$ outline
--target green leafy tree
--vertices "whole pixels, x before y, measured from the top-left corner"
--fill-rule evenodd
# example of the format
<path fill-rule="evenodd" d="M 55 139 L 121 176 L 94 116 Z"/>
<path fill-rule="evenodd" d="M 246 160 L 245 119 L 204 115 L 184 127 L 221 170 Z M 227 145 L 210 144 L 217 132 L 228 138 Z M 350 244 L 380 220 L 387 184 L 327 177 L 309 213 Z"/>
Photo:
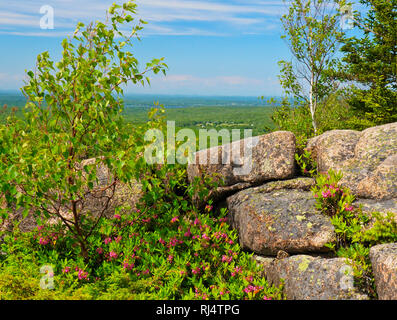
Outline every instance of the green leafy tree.
<path fill-rule="evenodd" d="M 136 4 L 131 0 L 121 6 L 114 4 L 109 9 L 106 24 L 98 21 L 87 26 L 80 22 L 71 38 L 64 39 L 62 43 L 63 50 L 61 60 L 55 64 L 51 60 L 48 52 L 41 53 L 37 58 L 36 70 L 27 72 L 29 78 L 22 91 L 27 99 L 25 120 L 10 120 L 5 126 L 1 127 L 0 190 L 2 194 L 0 206 L 4 217 L 12 208 L 17 210 L 23 208 L 25 217 L 30 211 L 43 218 L 58 218 L 72 235 L 75 242 L 81 249 L 81 255 L 87 260 L 89 256 L 88 239 L 104 214 L 114 194 L 116 184 L 120 181 L 129 182 L 144 164 L 144 160 L 137 155 L 143 150 L 142 133 L 138 129 L 127 132 L 120 114 L 123 109 L 122 90 L 127 83 L 144 84 L 149 82 L 148 72 L 165 72 L 166 66 L 162 59 L 155 59 L 147 63 L 144 69 L 140 70 L 137 58 L 128 50 L 145 22 L 141 20 L 126 32 L 122 27 L 130 25 L 135 20 Z M 98 186 L 97 169 L 105 165 L 109 170 L 111 178 L 100 189 L 102 200 L 90 219 L 86 219 L 84 209 L 87 198 Z M 82 160 L 95 156 L 95 161 L 87 162 L 82 164 Z"/>
<path fill-rule="evenodd" d="M 339 13 L 337 6 L 339 1 L 335 2 L 330 0 L 294 0 L 289 3 L 289 11 L 281 19 L 285 33 L 282 38 L 286 39 L 293 57 L 292 61 L 279 61 L 281 69 L 280 82 L 287 96 L 293 97 L 293 102 L 290 100 L 284 100 L 289 105 L 302 107 L 309 109 L 313 131 L 316 134 L 318 130 L 318 125 L 316 119 L 316 113 L 318 106 L 327 96 L 331 92 L 335 90 L 333 78 L 329 76 L 328 70 L 335 64 L 334 54 L 338 48 L 339 42 L 342 37 L 342 32 L 340 26 Z"/>
<path fill-rule="evenodd" d="M 397 121 L 397 0 L 359 0 L 365 8 L 365 13 L 356 12 L 353 21 L 354 25 L 361 33 L 361 37 L 353 37 L 345 38 L 343 46 L 341 50 L 344 55 L 340 69 L 339 79 L 355 83 L 351 89 L 349 103 L 361 119 L 361 124 L 365 127 Z"/>

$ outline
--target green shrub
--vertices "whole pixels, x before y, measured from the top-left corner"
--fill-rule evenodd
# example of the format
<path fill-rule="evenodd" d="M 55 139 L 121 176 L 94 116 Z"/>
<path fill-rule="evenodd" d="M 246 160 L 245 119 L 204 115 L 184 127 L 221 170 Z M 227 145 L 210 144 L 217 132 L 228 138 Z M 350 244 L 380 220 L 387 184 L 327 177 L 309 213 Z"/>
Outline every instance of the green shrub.
<path fill-rule="evenodd" d="M 23 235 L 16 239 L 9 235 L 2 246 L 2 250 L 8 256 L 1 263 L 1 272 L 5 278 L 12 266 L 16 267 L 16 262 L 29 266 L 22 269 L 12 269 L 17 274 L 6 281 L 2 281 L 1 291 L 4 298 L 30 299 L 35 298 L 52 298 L 51 294 L 41 293 L 38 283 L 40 277 L 39 269 L 42 264 L 54 266 L 56 297 L 61 299 L 71 287 L 73 295 L 78 289 L 83 297 L 98 299 L 247 299 L 280 298 L 280 291 L 268 285 L 265 279 L 258 276 L 259 268 L 247 253 L 242 252 L 237 242 L 237 233 L 231 230 L 226 222 L 226 213 L 223 209 L 219 217 L 214 217 L 211 209 L 208 205 L 206 214 L 197 212 L 181 198 L 175 197 L 173 202 L 157 201 L 150 207 L 142 208 L 125 215 L 115 214 L 113 219 L 102 221 L 97 233 L 93 234 L 89 239 L 90 254 L 92 258 L 88 264 L 80 257 L 76 248 L 71 245 L 67 234 L 63 237 L 58 237 L 56 241 L 40 241 L 49 234 L 54 234 L 50 227 L 40 227 L 32 233 Z"/>
<path fill-rule="evenodd" d="M 338 184 L 343 175 L 339 172 L 335 172 L 332 170 L 330 170 L 327 175 L 318 175 L 316 179 L 316 185 L 312 189 L 312 191 L 316 200 L 316 208 L 320 210 L 324 214 L 333 217 L 337 215 L 346 215 L 354 210 L 351 205 L 354 199 L 354 197 L 347 188 L 340 187 Z"/>
<path fill-rule="evenodd" d="M 350 245 L 345 247 L 340 247 L 337 252 L 337 256 L 349 259 L 347 263 L 352 267 L 353 271 L 355 286 L 367 294 L 371 298 L 376 298 L 376 291 L 374 277 L 372 272 L 372 268 L 371 263 L 369 256 L 369 252 L 370 248 L 360 243 L 354 243 Z"/>
<path fill-rule="evenodd" d="M 373 298 L 376 298 L 376 292 L 375 285 L 369 254 L 370 247 L 377 244 L 393 242 L 397 241 L 397 225 L 393 213 L 382 214 L 378 212 L 364 213 L 361 208 L 354 205 L 354 197 L 348 188 L 342 187 L 338 184 L 342 177 L 342 173 L 336 173 L 330 169 L 327 175 L 318 175 L 316 179 L 317 183 L 312 189 L 316 202 L 317 209 L 322 213 L 330 217 L 331 222 L 335 228 L 336 240 L 334 243 L 328 243 L 327 246 L 333 250 L 337 256 L 350 259 L 349 262 L 353 269 L 356 285 Z"/>
<path fill-rule="evenodd" d="M 337 90 L 337 91 L 330 93 L 329 96 L 320 103 L 317 110 L 316 117 L 318 124 L 318 133 L 320 134 L 332 130 L 343 130 L 345 129 L 362 130 L 363 128 L 357 125 L 355 120 L 356 116 L 353 111 L 351 107 L 348 103 L 348 99 L 349 93 L 344 90 Z"/>
<path fill-rule="evenodd" d="M 355 115 L 352 109 L 347 102 L 347 92 L 339 90 L 330 94 L 321 101 L 319 103 L 315 114 L 317 126 L 317 136 L 327 131 L 334 130 L 341 130 L 345 129 L 362 130 L 370 126 L 370 123 L 365 123 Z M 275 125 L 274 130 L 284 130 L 293 132 L 296 137 L 297 145 L 298 149 L 303 149 L 306 145 L 307 140 L 315 136 L 312 124 L 311 115 L 306 105 L 297 101 L 292 101 L 286 98 L 282 100 L 281 106 L 275 108 L 271 117 Z"/>
<path fill-rule="evenodd" d="M 387 212 L 386 215 L 378 212 L 372 212 L 370 221 L 373 221 L 373 225 L 371 227 L 367 228 L 353 238 L 354 241 L 359 241 L 365 243 L 369 245 L 374 245 L 384 243 L 397 242 L 397 224 L 395 219 L 395 215 L 390 212 Z"/>
<path fill-rule="evenodd" d="M 12 271 L 22 282 L 15 287 L 11 286 L 5 282 L 1 287 L 3 298 L 30 299 L 61 299 L 66 296 L 78 299 L 254 299 L 282 299 L 281 289 L 269 285 L 261 275 L 260 268 L 248 253 L 242 251 L 237 241 L 237 232 L 229 227 L 225 208 L 216 214 L 210 203 L 200 212 L 191 202 L 191 195 L 195 191 L 187 183 L 186 168 L 179 165 L 165 165 L 155 170 L 148 170 L 144 180 L 145 192 L 141 202 L 135 210 L 125 208 L 116 211 L 112 219 L 101 219 L 95 232 L 87 239 L 90 258 L 88 262 L 81 256 L 69 230 L 60 224 L 52 226 L 40 226 L 32 232 L 23 234 L 15 231 L 5 237 L 1 250 L 5 255 L 1 258 L 0 273 L 7 275 Z M 54 290 L 43 290 L 39 288 L 40 268 L 44 265 L 52 265 L 54 273 Z M 24 269 L 28 276 L 22 276 L 17 264 L 27 265 Z"/>
<path fill-rule="evenodd" d="M 295 160 L 299 167 L 300 173 L 300 175 L 306 176 L 313 177 L 317 176 L 318 172 L 317 169 L 317 165 L 316 161 L 314 161 L 311 155 L 307 150 L 303 149 L 303 150 L 299 148 L 295 154 Z"/>
<path fill-rule="evenodd" d="M 314 132 L 310 113 L 306 105 L 296 102 L 292 102 L 286 98 L 284 98 L 281 103 L 281 106 L 275 108 L 272 114 L 271 118 L 275 125 L 274 130 L 281 130 L 290 131 L 295 134 L 296 142 L 298 149 L 303 149 L 306 145 L 307 139 L 308 139 L 314 136 Z"/>

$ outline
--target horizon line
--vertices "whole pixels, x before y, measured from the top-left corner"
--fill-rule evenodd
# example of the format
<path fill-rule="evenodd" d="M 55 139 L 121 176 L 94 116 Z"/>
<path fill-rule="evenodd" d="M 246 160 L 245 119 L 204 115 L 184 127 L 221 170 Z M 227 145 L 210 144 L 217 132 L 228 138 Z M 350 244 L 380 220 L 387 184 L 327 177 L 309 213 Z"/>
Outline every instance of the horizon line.
<path fill-rule="evenodd" d="M 171 94 L 163 93 L 130 93 L 128 92 L 122 95 L 125 97 L 132 96 L 162 96 L 185 97 L 204 97 L 202 98 L 208 97 L 231 98 L 257 98 L 258 100 L 262 97 L 273 97 L 282 98 L 282 95 L 271 95 L 267 94 L 257 95 L 237 95 L 215 94 L 210 95 L 206 94 L 175 94 L 169 93 Z M 21 96 L 22 97 L 24 97 L 22 93 L 19 89 L 0 89 L 0 94 L 17 94 Z"/>

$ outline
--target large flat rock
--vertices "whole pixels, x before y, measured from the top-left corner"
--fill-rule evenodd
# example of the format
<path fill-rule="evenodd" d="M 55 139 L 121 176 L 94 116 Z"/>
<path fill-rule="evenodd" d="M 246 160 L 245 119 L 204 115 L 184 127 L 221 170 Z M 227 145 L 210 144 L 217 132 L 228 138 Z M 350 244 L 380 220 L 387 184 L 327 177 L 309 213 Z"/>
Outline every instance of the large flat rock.
<path fill-rule="evenodd" d="M 334 228 L 328 217 L 317 212 L 315 208 L 315 201 L 309 189 L 314 184 L 314 180 L 309 178 L 299 178 L 290 180 L 271 182 L 259 187 L 252 188 L 241 191 L 226 200 L 232 226 L 238 230 L 240 244 L 243 248 L 265 255 L 276 255 L 279 249 L 290 253 L 325 252 L 329 250 L 325 245 L 335 240 Z"/>
<path fill-rule="evenodd" d="M 397 243 L 389 243 L 373 246 L 370 250 L 370 255 L 377 293 L 380 300 L 397 300 Z"/>
<path fill-rule="evenodd" d="M 190 183 L 196 178 L 203 180 L 207 176 L 214 178 L 218 181 L 222 181 L 222 185 L 215 190 L 211 190 L 210 198 L 217 199 L 224 197 L 229 194 L 248 187 L 259 185 L 266 181 L 292 178 L 294 176 L 295 168 L 294 156 L 295 152 L 295 137 L 292 132 L 282 131 L 275 132 L 256 137 L 247 138 L 227 144 L 199 151 L 195 153 L 193 163 L 189 163 L 187 171 Z"/>
<path fill-rule="evenodd" d="M 310 151 L 313 157 L 317 162 L 319 172 L 325 173 L 330 169 L 339 168 L 346 160 L 354 158 L 355 154 L 355 148 L 361 136 L 361 132 L 352 130 L 331 130 L 309 140 L 307 144 L 307 150 Z"/>
<path fill-rule="evenodd" d="M 307 146 L 307 150 L 311 152 L 318 165 L 319 172 L 325 173 L 330 169 L 343 172 L 343 177 L 340 183 L 343 186 L 350 188 L 353 193 L 359 197 L 378 199 L 388 199 L 397 198 L 397 122 L 369 128 L 361 132 L 349 130 L 336 130 L 330 131 L 309 140 Z"/>
<path fill-rule="evenodd" d="M 331 258 L 315 257 L 308 255 L 296 255 L 280 259 L 256 257 L 257 262 L 263 266 L 263 271 L 264 275 L 270 283 L 279 286 L 282 280 L 284 284 L 283 291 L 288 300 L 368 300 L 368 296 L 362 293 L 355 287 L 354 282 L 353 270 L 344 258 Z"/>

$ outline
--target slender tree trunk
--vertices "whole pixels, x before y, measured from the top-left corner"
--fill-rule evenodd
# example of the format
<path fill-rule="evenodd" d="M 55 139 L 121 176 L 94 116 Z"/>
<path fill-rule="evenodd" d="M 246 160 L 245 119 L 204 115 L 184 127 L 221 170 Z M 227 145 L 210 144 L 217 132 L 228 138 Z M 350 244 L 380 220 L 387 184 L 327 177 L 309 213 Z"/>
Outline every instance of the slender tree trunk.
<path fill-rule="evenodd" d="M 77 206 L 77 201 L 72 199 L 72 210 L 74 222 L 74 227 L 76 231 L 79 244 L 80 245 L 81 253 L 86 263 L 89 261 L 89 257 L 83 230 L 81 230 L 80 225 L 81 220 L 79 214 Z M 73 160 L 75 156 L 75 150 L 71 144 L 69 151 L 68 167 L 72 173 L 74 169 Z M 74 185 L 75 181 L 72 175 L 71 175 L 68 180 L 70 187 Z M 74 118 L 72 124 L 72 137 L 76 137 L 76 131 L 74 125 Z"/>
<path fill-rule="evenodd" d="M 315 116 L 316 104 L 314 101 L 313 93 L 314 83 L 314 75 L 312 71 L 310 82 L 309 102 L 309 106 L 311 114 L 313 129 L 314 129 L 314 133 L 317 134 L 317 125 L 315 120 Z"/>
<path fill-rule="evenodd" d="M 311 67 L 310 74 L 310 81 L 309 102 L 309 106 L 312 120 L 312 124 L 314 131 L 315 136 L 317 133 L 317 126 L 315 120 L 315 113 L 316 105 L 314 102 L 314 79 L 315 75 L 314 73 L 315 67 L 314 69 L 315 64 L 315 60 L 313 56 L 312 48 L 313 36 L 311 28 L 309 34 L 310 55 L 310 69 Z"/>
<path fill-rule="evenodd" d="M 77 210 L 77 201 L 72 200 L 72 209 L 74 218 L 74 222 L 77 235 L 78 235 L 78 239 L 80 246 L 82 255 L 86 263 L 87 262 L 89 261 L 88 251 L 86 245 L 86 243 L 83 232 L 82 231 L 79 223 L 80 221 Z"/>

